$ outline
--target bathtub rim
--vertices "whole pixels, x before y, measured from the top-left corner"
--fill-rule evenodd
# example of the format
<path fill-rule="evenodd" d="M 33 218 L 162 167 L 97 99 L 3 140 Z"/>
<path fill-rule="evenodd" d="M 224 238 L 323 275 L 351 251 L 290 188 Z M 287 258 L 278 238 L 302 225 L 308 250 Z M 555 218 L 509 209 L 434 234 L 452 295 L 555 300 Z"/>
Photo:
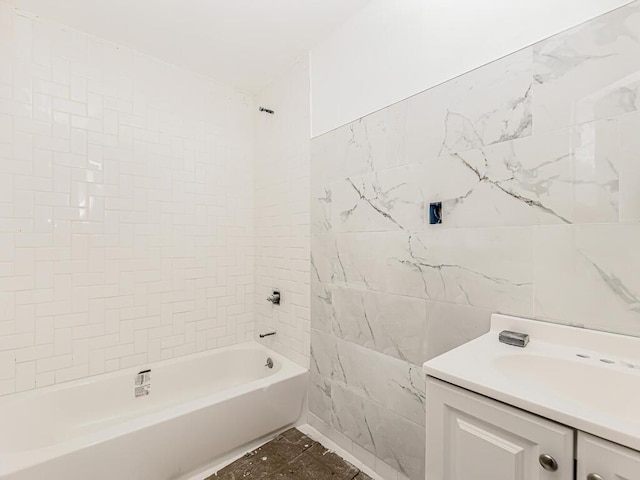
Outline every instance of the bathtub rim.
<path fill-rule="evenodd" d="M 7 404 L 39 396 L 43 394 L 80 386 L 92 384 L 100 380 L 105 380 L 128 375 L 135 375 L 141 371 L 148 369 L 155 369 L 207 357 L 213 354 L 229 351 L 249 349 L 260 350 L 280 361 L 283 367 L 293 366 L 308 372 L 308 370 L 293 361 L 262 344 L 254 340 L 250 340 L 245 342 L 189 354 L 169 359 L 154 361 L 122 369 L 92 375 L 78 379 L 75 379 L 18 392 L 0 395 L 0 408 Z"/>
<path fill-rule="evenodd" d="M 7 453 L 0 453 L 0 477 L 18 472 L 26 468 L 46 462 L 57 457 L 126 435 L 165 421 L 171 420 L 250 392 L 265 388 L 272 384 L 308 374 L 309 370 L 254 340 L 171 359 L 153 362 L 139 366 L 61 383 L 41 388 L 0 397 L 0 409 L 8 399 L 19 401 L 23 399 L 41 396 L 49 392 L 68 389 L 97 382 L 101 380 L 121 376 L 135 375 L 142 369 L 173 365 L 233 350 L 259 350 L 278 361 L 282 366 L 279 370 L 270 375 L 241 384 L 148 413 L 96 431 L 77 436 L 61 442 L 33 449 Z"/>

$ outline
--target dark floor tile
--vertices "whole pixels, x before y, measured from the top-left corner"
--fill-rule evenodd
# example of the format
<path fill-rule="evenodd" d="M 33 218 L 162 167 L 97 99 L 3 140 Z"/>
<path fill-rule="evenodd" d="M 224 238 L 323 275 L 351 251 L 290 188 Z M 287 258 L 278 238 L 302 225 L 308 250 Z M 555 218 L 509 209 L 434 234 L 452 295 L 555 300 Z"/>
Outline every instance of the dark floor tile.
<path fill-rule="evenodd" d="M 268 478 L 277 471 L 287 465 L 287 460 L 275 455 L 272 456 L 260 454 L 260 448 L 246 455 L 233 463 L 222 469 L 215 475 L 211 476 L 206 480 L 236 480 L 245 479 L 249 480 L 256 479 L 264 479 Z"/>
<path fill-rule="evenodd" d="M 342 478 L 333 472 L 326 466 L 307 454 L 303 453 L 269 478 L 269 480 L 330 480 L 334 479 L 337 480 Z"/>
<path fill-rule="evenodd" d="M 311 439 L 299 430 L 294 427 L 286 431 L 281 434 L 283 436 L 294 443 L 300 441 L 313 442 Z"/>
<path fill-rule="evenodd" d="M 290 429 L 266 444 L 250 452 L 235 462 L 222 469 L 216 474 L 206 480 L 373 480 L 358 471 L 358 469 L 297 430 Z"/>
<path fill-rule="evenodd" d="M 320 444 L 318 442 L 305 452 L 305 453 L 321 463 L 331 470 L 334 474 L 334 478 L 338 479 L 351 480 L 359 473 L 359 469 L 358 469 L 334 453 L 330 451 Z"/>
<path fill-rule="evenodd" d="M 287 461 L 290 461 L 317 443 L 305 435 L 301 434 L 297 435 L 291 432 L 284 432 L 288 435 L 286 437 L 285 434 L 280 435 L 270 442 L 264 445 L 258 449 L 258 455 L 267 456 L 277 456 Z"/>

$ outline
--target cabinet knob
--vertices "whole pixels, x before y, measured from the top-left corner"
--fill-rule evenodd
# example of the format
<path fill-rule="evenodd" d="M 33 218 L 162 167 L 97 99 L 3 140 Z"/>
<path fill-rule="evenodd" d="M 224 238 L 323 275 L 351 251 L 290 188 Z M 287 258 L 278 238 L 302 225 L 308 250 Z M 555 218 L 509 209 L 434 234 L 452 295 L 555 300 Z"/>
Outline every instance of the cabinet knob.
<path fill-rule="evenodd" d="M 592 473 L 591 473 L 587 475 L 587 480 L 604 480 L 604 478 L 598 474 Z"/>
<path fill-rule="evenodd" d="M 551 456 L 547 454 L 542 454 L 539 458 L 539 462 L 542 467 L 547 471 L 554 472 L 558 470 L 558 464 L 556 460 Z M 602 480 L 604 479 L 592 478 L 587 479 L 590 480 Z"/>

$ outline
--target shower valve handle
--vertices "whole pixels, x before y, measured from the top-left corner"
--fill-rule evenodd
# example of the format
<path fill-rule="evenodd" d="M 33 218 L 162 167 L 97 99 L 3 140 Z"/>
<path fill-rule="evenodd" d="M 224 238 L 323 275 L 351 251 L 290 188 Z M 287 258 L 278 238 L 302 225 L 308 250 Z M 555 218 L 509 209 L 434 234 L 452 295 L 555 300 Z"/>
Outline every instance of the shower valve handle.
<path fill-rule="evenodd" d="M 267 296 L 267 301 L 268 301 L 275 305 L 279 305 L 281 300 L 280 293 L 279 291 L 273 291 L 272 296 L 271 294 L 268 298 Z"/>

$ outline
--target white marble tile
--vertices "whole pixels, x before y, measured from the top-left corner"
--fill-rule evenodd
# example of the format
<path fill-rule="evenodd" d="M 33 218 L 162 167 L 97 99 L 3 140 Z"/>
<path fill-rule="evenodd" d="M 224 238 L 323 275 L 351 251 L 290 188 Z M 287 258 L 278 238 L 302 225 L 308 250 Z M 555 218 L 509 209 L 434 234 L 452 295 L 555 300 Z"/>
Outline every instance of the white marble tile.
<path fill-rule="evenodd" d="M 428 204 L 433 201 L 443 201 L 444 222 L 441 228 L 548 224 L 552 223 L 607 222 L 618 220 L 618 170 L 619 164 L 618 121 L 614 119 L 595 122 L 449 155 L 441 156 L 408 165 L 341 180 L 332 185 L 332 218 L 330 223 L 336 232 L 404 230 L 420 230 L 426 228 Z M 319 213 L 319 221 L 325 222 Z"/>
<path fill-rule="evenodd" d="M 316 374 L 332 380 L 337 380 L 344 381 L 345 375 L 339 361 L 337 350 L 336 338 L 329 334 L 326 334 L 312 328 L 310 341 L 311 359 L 311 366 L 310 370 L 312 374 Z"/>
<path fill-rule="evenodd" d="M 314 329 L 318 330 L 324 333 L 332 333 L 332 327 L 335 316 L 332 298 L 332 289 L 331 285 L 323 284 L 314 281 L 311 286 L 311 323 Z"/>
<path fill-rule="evenodd" d="M 444 199 L 444 226 L 467 227 L 510 225 L 525 225 L 586 222 L 612 222 L 618 220 L 618 169 L 619 163 L 618 120 L 603 120 L 550 132 L 453 155 L 452 160 L 462 165 L 475 176 L 475 182 L 471 188 L 461 189 L 457 197 Z"/>
<path fill-rule="evenodd" d="M 537 44 L 534 48 L 534 103 L 533 112 L 535 133 L 580 123 L 614 116 L 637 110 L 640 106 L 640 3 L 634 2 L 628 5 Z"/>
<path fill-rule="evenodd" d="M 346 153 L 339 168 L 339 174 L 346 177 L 376 171 L 398 165 L 403 163 L 402 147 L 405 119 L 402 111 L 392 108 L 385 108 L 353 122 L 340 130 L 345 141 Z"/>
<path fill-rule="evenodd" d="M 311 252 L 310 256 L 311 268 L 311 279 L 312 283 L 331 283 L 335 281 L 342 280 L 344 277 L 338 261 L 336 241 L 335 237 L 331 234 L 315 234 L 311 235 Z"/>
<path fill-rule="evenodd" d="M 394 468 L 387 463 L 377 458 L 375 460 L 375 467 L 374 471 L 384 480 L 399 480 L 406 479 L 409 478 L 399 472 Z M 356 446 L 358 444 L 352 443 Z"/>
<path fill-rule="evenodd" d="M 318 431 L 322 436 L 323 434 L 326 438 L 330 438 L 330 432 L 334 430 L 330 423 L 326 423 L 314 414 L 310 413 L 308 416 L 309 425 Z"/>
<path fill-rule="evenodd" d="M 386 355 L 418 365 L 424 363 L 427 358 L 427 306 L 425 300 L 408 296 L 341 287 L 334 287 L 332 294 L 335 313 L 333 330 L 337 336 L 347 341 L 370 348 Z"/>
<path fill-rule="evenodd" d="M 347 284 L 386 292 L 497 310 L 514 314 L 528 315 L 532 314 L 533 290 L 532 276 L 533 246 L 533 227 L 508 227 L 476 229 L 441 229 L 435 227 L 423 232 L 414 233 L 396 232 L 380 232 L 337 235 L 336 242 Z"/>
<path fill-rule="evenodd" d="M 527 48 L 491 63 L 406 100 L 407 104 L 406 136 L 404 143 L 405 157 L 409 162 L 446 153 L 454 153 L 530 135 L 532 131 L 531 97 L 532 79 L 532 50 Z"/>
<path fill-rule="evenodd" d="M 375 470 L 376 464 L 376 459 L 375 455 L 354 442 L 352 442 L 352 452 L 355 458 L 359 460 L 365 466 L 377 473 L 381 474 L 381 479 L 387 480 L 388 479 L 393 479 L 394 475 L 390 475 L 384 476 L 379 472 Z M 398 475 L 396 471 L 394 476 Z"/>
<path fill-rule="evenodd" d="M 330 424 L 332 415 L 331 414 L 332 407 L 331 396 L 332 385 L 330 380 L 312 371 L 309 378 L 309 411 L 325 422 Z"/>
<path fill-rule="evenodd" d="M 336 232 L 361 231 L 380 231 L 424 228 L 426 221 L 426 214 L 424 190 L 419 181 L 423 176 L 416 176 L 418 165 L 389 169 L 363 176 L 346 178 L 332 185 L 333 203 L 331 224 Z"/>
<path fill-rule="evenodd" d="M 337 234 L 333 236 L 336 260 L 336 269 L 337 273 L 334 277 L 334 284 L 357 286 L 383 290 L 382 285 L 379 280 L 379 270 L 384 267 L 385 259 L 379 256 L 386 245 L 388 251 L 401 244 L 404 234 L 400 232 L 389 232 L 387 233 L 369 233 Z"/>
<path fill-rule="evenodd" d="M 343 150 L 338 158 L 339 162 L 335 173 L 337 178 L 341 176 L 357 175 L 374 171 L 376 167 L 375 162 L 376 153 L 373 144 L 379 144 L 383 141 L 384 135 L 384 129 L 381 125 L 384 109 L 376 114 L 371 115 L 357 120 L 345 126 L 338 129 L 335 134 L 340 137 Z"/>
<path fill-rule="evenodd" d="M 417 272 L 423 287 L 423 295 L 428 299 L 475 306 L 525 315 L 531 313 L 533 296 L 532 273 L 532 229 L 528 227 L 505 228 L 430 230 L 412 235 L 408 238 L 406 250 L 398 257 L 391 259 L 395 272 Z M 387 287 L 393 287 L 396 283 L 393 275 L 387 274 Z"/>
<path fill-rule="evenodd" d="M 367 425 L 367 420 L 364 416 L 365 404 L 371 402 L 363 397 L 350 390 L 345 385 L 336 385 L 332 390 L 332 426 L 362 447 L 376 455 L 372 428 L 376 425 Z"/>
<path fill-rule="evenodd" d="M 349 456 L 353 454 L 353 441 L 340 432 L 336 429 L 332 427 L 330 423 L 326 423 L 315 415 L 311 413 L 308 415 L 309 425 L 317 431 L 320 436 L 314 434 L 316 433 L 307 431 L 304 427 L 300 428 L 301 431 L 322 444 L 328 449 L 333 451 L 349 461 Z M 356 466 L 356 462 L 351 462 Z"/>
<path fill-rule="evenodd" d="M 420 150 L 415 149 L 410 141 L 411 137 L 408 133 L 408 123 L 411 117 L 409 101 L 405 100 L 396 103 L 386 108 L 385 117 L 387 141 L 387 146 L 386 151 L 390 160 L 387 162 L 389 166 L 398 166 L 412 163 L 423 158 Z"/>
<path fill-rule="evenodd" d="M 373 113 L 313 139 L 311 152 L 312 164 L 311 174 L 313 186 L 328 184 L 340 178 L 367 173 L 399 165 L 404 163 L 403 143 L 405 139 L 404 125 L 406 120 L 405 109 L 402 102 L 399 108 L 389 107 Z"/>
<path fill-rule="evenodd" d="M 587 225 L 540 227 L 536 232 L 535 255 L 535 317 L 602 330 L 640 335 L 640 277 L 637 270 L 640 265 L 640 224 L 603 224 L 599 225 Z"/>
<path fill-rule="evenodd" d="M 418 424 L 424 424 L 425 408 L 425 382 L 421 367 L 381 354 L 375 351 L 337 338 L 337 349 L 338 361 L 346 385 L 360 394 L 398 413 L 404 417 Z"/>
<path fill-rule="evenodd" d="M 441 302 L 426 301 L 427 308 L 426 355 L 425 361 L 439 355 L 476 338 L 488 332 L 490 327 L 490 316 L 497 311 L 468 306 Z"/>
<path fill-rule="evenodd" d="M 332 185 L 333 197 L 332 223 L 335 232 L 379 231 L 396 230 L 417 230 L 424 229 L 428 223 L 428 203 L 459 197 L 476 186 L 478 179 L 474 172 L 467 168 L 465 163 L 447 155 L 432 158 L 414 163 L 369 174 L 342 179 Z"/>
<path fill-rule="evenodd" d="M 573 211 L 570 220 L 575 223 L 608 222 L 617 222 L 619 218 L 619 173 L 620 165 L 619 142 L 619 122 L 615 119 L 580 124 L 572 129 L 572 175 L 571 180 L 573 188 Z"/>
<path fill-rule="evenodd" d="M 462 166 L 474 179 L 472 186 L 460 189 L 455 196 L 443 198 L 443 227 L 473 227 L 509 225 L 534 225 L 540 223 L 570 223 L 567 211 L 572 206 L 571 185 L 571 150 L 569 130 L 546 135 L 542 138 L 530 137 L 451 155 L 451 161 Z M 447 179 L 449 183 L 455 184 L 455 179 Z"/>
<path fill-rule="evenodd" d="M 342 432 L 349 438 L 387 464 L 413 480 L 424 480 L 425 442 L 425 428 L 408 420 L 388 409 L 359 395 L 350 389 L 337 384 L 332 388 L 333 412 L 332 426 Z"/>
<path fill-rule="evenodd" d="M 311 213 L 311 233 L 316 234 L 329 233 L 332 229 L 332 192 L 329 186 L 319 185 L 321 186 L 314 186 L 311 190 L 311 205 L 310 209 Z"/>
<path fill-rule="evenodd" d="M 640 112 L 639 112 L 620 117 L 620 167 L 619 171 L 620 189 L 619 195 L 620 211 L 620 220 L 624 222 L 635 221 L 640 221 Z"/>
<path fill-rule="evenodd" d="M 386 275 L 393 270 L 396 263 L 393 259 L 406 249 L 408 233 L 404 232 L 369 232 L 365 233 L 335 234 L 335 243 L 340 259 L 339 263 L 342 274 L 342 280 L 335 283 L 340 285 L 363 288 L 379 291 L 388 292 Z M 416 297 L 424 296 L 423 290 L 414 286 L 416 281 L 408 275 L 404 278 L 399 278 L 396 287 L 391 289 L 391 293 L 398 293 Z"/>

